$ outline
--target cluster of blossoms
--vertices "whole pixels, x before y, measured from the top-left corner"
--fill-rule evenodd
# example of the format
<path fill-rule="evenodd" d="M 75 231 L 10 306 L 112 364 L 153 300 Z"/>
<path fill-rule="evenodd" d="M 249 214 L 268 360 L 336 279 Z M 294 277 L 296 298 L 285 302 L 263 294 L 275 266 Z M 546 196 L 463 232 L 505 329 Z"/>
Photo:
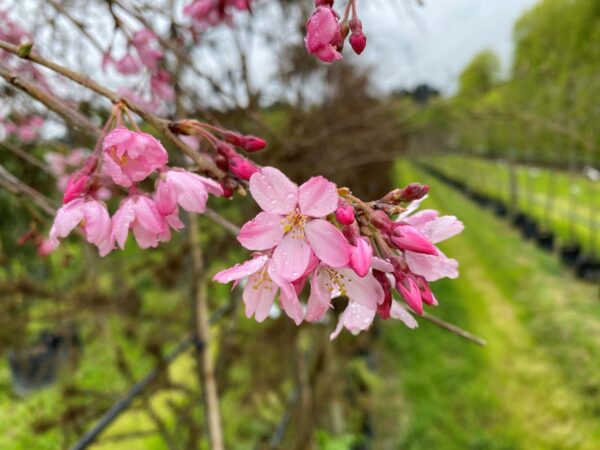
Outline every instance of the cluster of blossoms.
<path fill-rule="evenodd" d="M 183 140 L 194 149 L 198 149 L 200 145 L 198 138 L 203 139 L 212 148 L 212 154 L 205 155 L 211 157 L 219 168 L 225 172 L 231 173 L 235 178 L 227 178 L 221 182 L 224 196 L 230 198 L 239 185 L 238 180 L 247 181 L 255 173 L 259 171 L 258 166 L 237 151 L 235 147 L 249 153 L 260 151 L 266 147 L 266 141 L 261 138 L 251 135 L 243 135 L 237 132 L 194 120 L 182 120 L 171 124 L 171 131 L 180 134 Z"/>
<path fill-rule="evenodd" d="M 416 326 L 415 320 L 393 296 L 392 286 L 411 309 L 418 314 L 423 314 L 423 304 L 437 305 L 427 282 L 458 275 L 456 261 L 445 256 L 435 244 L 462 231 L 462 223 L 452 216 L 440 216 L 435 210 L 426 210 L 414 213 L 429 188 L 417 184 L 393 191 L 379 201 L 368 203 L 362 202 L 345 189 L 338 190 L 335 184 L 320 176 L 313 177 L 299 187 L 278 170 L 271 167 L 264 167 L 249 178 L 250 193 L 263 211 L 242 227 L 237 239 L 244 247 L 255 252 L 250 260 L 218 273 L 213 279 L 222 283 L 245 281 L 243 296 L 247 316 L 262 322 L 268 316 L 277 293 L 282 310 L 298 324 L 305 320 L 310 322 L 321 321 L 332 305 L 332 299 L 339 296 L 348 296 L 348 306 L 340 316 L 337 328 L 330 337 L 335 338 L 344 327 L 354 333 L 367 329 L 377 314 L 384 319 L 391 317 L 401 320 L 411 328 Z M 306 284 L 310 284 L 310 293 L 305 305 L 300 300 L 300 295 Z"/>
<path fill-rule="evenodd" d="M 12 120 L 0 120 L 0 123 L 4 130 L 5 137 L 8 138 L 12 136 L 16 138 L 23 143 L 30 143 L 37 139 L 40 133 L 40 130 L 45 121 L 44 117 L 37 114 L 32 114 L 27 116 L 18 118 L 12 118 Z"/>
<path fill-rule="evenodd" d="M 123 249 L 130 229 L 141 248 L 149 248 L 171 239 L 171 229 L 180 230 L 184 226 L 179 217 L 179 207 L 189 212 L 204 213 L 209 194 L 223 196 L 223 189 L 218 182 L 181 168 L 167 166 L 168 155 L 166 150 L 156 138 L 144 132 L 131 130 L 119 124 L 102 139 L 96 151 L 88 157 L 81 168 L 70 176 L 64 190 L 63 205 L 57 212 L 50 234 L 50 241 L 55 248 L 60 240 L 79 227 L 88 242 L 97 246 L 101 256 L 105 256 L 117 246 Z M 102 190 L 107 188 L 108 182 L 113 184 L 109 187 L 125 189 L 127 193 L 111 219 L 106 205 L 102 199 Z M 144 192 L 140 185 L 152 175 L 156 175 L 153 192 Z"/>
<path fill-rule="evenodd" d="M 342 59 L 342 50 L 347 37 L 350 33 L 349 42 L 355 53 L 360 55 L 366 47 L 366 37 L 362 30 L 362 24 L 357 14 L 356 7 L 356 0 L 348 0 L 344 14 L 341 19 L 333 8 L 334 0 L 315 0 L 315 10 L 306 23 L 305 45 L 308 52 L 324 62 L 331 62 Z"/>
<path fill-rule="evenodd" d="M 192 20 L 193 26 L 193 31 L 200 32 L 223 23 L 230 24 L 232 20 L 232 10 L 250 11 L 252 0 L 194 0 L 184 8 L 184 14 L 188 16 Z"/>
<path fill-rule="evenodd" d="M 126 53 L 118 59 L 114 58 L 109 52 L 104 55 L 102 63 L 103 69 L 112 66 L 122 75 L 134 75 L 150 72 L 150 85 L 149 97 L 143 93 L 130 89 L 121 89 L 120 94 L 124 97 L 143 105 L 149 110 L 156 111 L 166 102 L 172 102 L 175 97 L 175 92 L 172 86 L 170 73 L 162 67 L 164 55 L 160 47 L 158 38 L 151 30 L 142 29 L 135 32 L 129 40 Z M 139 84 L 142 88 L 145 84 Z"/>

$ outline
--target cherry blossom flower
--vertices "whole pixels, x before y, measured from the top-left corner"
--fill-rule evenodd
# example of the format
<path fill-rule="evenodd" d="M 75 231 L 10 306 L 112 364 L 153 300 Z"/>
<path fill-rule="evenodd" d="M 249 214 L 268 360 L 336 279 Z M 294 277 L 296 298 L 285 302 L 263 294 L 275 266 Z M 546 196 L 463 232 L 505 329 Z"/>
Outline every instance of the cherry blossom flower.
<path fill-rule="evenodd" d="M 129 54 L 125 54 L 124 56 L 117 60 L 112 61 L 117 71 L 124 75 L 131 75 L 139 73 L 141 69 L 141 67 L 137 59 L 133 55 Z"/>
<path fill-rule="evenodd" d="M 88 242 L 97 246 L 101 257 L 106 255 L 113 249 L 113 244 L 111 238 L 111 221 L 105 205 L 100 201 L 90 198 L 78 198 L 64 205 L 57 211 L 54 222 L 50 231 L 49 236 L 50 243 L 55 246 L 59 246 L 59 238 L 64 238 L 70 234 L 76 227 L 80 226 Z"/>
<path fill-rule="evenodd" d="M 339 52 L 335 44 L 341 40 L 340 31 L 338 25 L 338 20 L 335 14 L 331 8 L 327 6 L 318 6 L 308 20 L 306 24 L 307 33 L 305 39 L 305 45 L 308 52 L 313 54 L 323 62 L 331 62 L 342 59 L 342 56 Z"/>
<path fill-rule="evenodd" d="M 152 47 L 158 43 L 158 37 L 149 29 L 143 29 L 135 32 L 132 37 L 132 42 L 143 65 L 147 67 L 151 71 L 156 71 L 158 68 L 158 63 L 163 57 L 163 53 L 159 48 Z"/>
<path fill-rule="evenodd" d="M 103 140 L 103 155 L 104 163 L 103 168 L 116 184 L 126 187 L 130 187 L 135 183 L 143 180 L 156 170 L 162 167 L 167 163 L 168 155 L 166 151 L 159 141 L 152 136 L 143 132 L 130 130 L 124 127 L 119 127 L 112 130 Z"/>
<path fill-rule="evenodd" d="M 270 167 L 264 167 L 250 178 L 249 186 L 251 194 L 263 211 L 242 227 L 237 240 L 249 250 L 268 250 L 274 248 L 273 263 L 278 275 L 289 281 L 294 281 L 304 274 L 313 255 L 329 266 L 336 268 L 346 266 L 350 258 L 349 246 L 341 232 L 332 224 L 323 218 L 335 211 L 338 204 L 338 196 L 335 184 L 320 176 L 312 178 L 299 187 L 288 179 L 280 170 Z"/>
<path fill-rule="evenodd" d="M 246 316 L 249 318 L 254 316 L 257 322 L 262 322 L 267 318 L 278 292 L 281 307 L 286 313 L 298 326 L 303 320 L 304 314 L 299 300 L 295 285 L 281 278 L 274 267 L 273 260 L 266 254 L 257 254 L 252 259 L 222 271 L 214 276 L 213 280 L 222 283 L 236 282 L 242 279 L 247 279 L 244 287 L 242 296 L 245 306 Z"/>
<path fill-rule="evenodd" d="M 149 196 L 141 194 L 134 194 L 124 199 L 112 219 L 111 240 L 117 244 L 121 249 L 124 249 L 129 230 L 132 230 L 137 243 L 143 249 L 158 246 L 159 242 L 166 242 L 171 239 L 171 235 L 169 225 L 176 229 L 183 229 L 183 224 L 176 215 L 171 215 L 166 217 L 160 214 L 154 202 Z"/>
<path fill-rule="evenodd" d="M 218 196 L 223 195 L 223 190 L 220 184 L 210 179 L 185 170 L 180 168 L 171 168 L 161 172 L 159 178 L 155 196 L 155 202 L 157 210 L 164 216 L 168 216 L 176 212 L 178 205 L 188 212 L 202 213 L 205 211 L 209 193 Z"/>

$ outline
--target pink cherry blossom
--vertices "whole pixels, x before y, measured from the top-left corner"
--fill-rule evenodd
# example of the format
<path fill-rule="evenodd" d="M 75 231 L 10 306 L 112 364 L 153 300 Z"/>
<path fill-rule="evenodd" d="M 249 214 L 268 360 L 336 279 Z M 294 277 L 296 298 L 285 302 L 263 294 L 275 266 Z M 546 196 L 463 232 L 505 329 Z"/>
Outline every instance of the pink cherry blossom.
<path fill-rule="evenodd" d="M 59 238 L 64 238 L 70 234 L 76 227 L 81 226 L 83 232 L 88 242 L 97 246 L 102 257 L 106 255 L 113 249 L 113 242 L 111 239 L 111 221 L 108 212 L 104 203 L 91 198 L 78 198 L 64 205 L 57 211 L 54 222 L 49 234 L 50 242 L 57 247 L 59 243 Z"/>
<path fill-rule="evenodd" d="M 363 277 L 368 273 L 371 266 L 373 255 L 373 249 L 368 239 L 364 237 L 358 237 L 350 247 L 350 266 L 359 276 Z"/>
<path fill-rule="evenodd" d="M 331 182 L 321 176 L 313 177 L 299 188 L 277 169 L 270 167 L 264 167 L 250 178 L 249 186 L 251 194 L 263 211 L 242 227 L 238 240 L 246 248 L 252 250 L 268 250 L 274 248 L 273 263 L 278 274 L 290 282 L 303 275 L 309 265 L 312 254 L 330 267 L 343 267 L 348 264 L 350 256 L 348 243 L 340 231 L 332 224 L 323 218 L 337 209 L 338 197 L 336 186 Z"/>
<path fill-rule="evenodd" d="M 380 284 L 371 273 L 360 278 L 351 268 L 333 268 L 320 263 L 311 275 L 311 292 L 307 303 L 306 321 L 319 321 L 330 307 L 331 299 L 338 296 L 348 296 L 350 303 L 358 304 L 372 310 L 374 315 L 377 309 L 377 305 L 384 301 L 384 291 Z"/>
<path fill-rule="evenodd" d="M 175 97 L 175 92 L 173 86 L 172 88 L 171 76 L 168 71 L 163 70 L 159 70 L 155 73 L 151 75 L 150 84 L 153 94 L 164 101 L 169 102 L 173 101 Z"/>
<path fill-rule="evenodd" d="M 176 212 L 178 205 L 188 212 L 202 213 L 205 211 L 209 193 L 220 197 L 224 193 L 219 183 L 210 179 L 180 168 L 171 168 L 164 171 L 160 174 L 155 197 L 155 202 L 157 210 L 164 216 L 168 216 Z"/>
<path fill-rule="evenodd" d="M 150 197 L 140 194 L 133 194 L 122 201 L 120 206 L 112 218 L 111 240 L 117 244 L 122 250 L 125 246 L 129 230 L 132 229 L 135 238 L 140 248 L 144 249 L 158 246 L 159 242 L 166 242 L 171 239 L 171 235 L 169 225 L 176 229 L 180 229 L 184 226 L 176 215 L 171 215 L 166 217 L 160 214 L 154 202 Z"/>
<path fill-rule="evenodd" d="M 116 184 L 126 187 L 130 187 L 135 183 L 143 180 L 156 170 L 164 166 L 168 160 L 168 154 L 159 141 L 152 136 L 143 132 L 130 130 L 124 127 L 119 127 L 112 130 L 103 140 L 103 155 L 104 163 L 103 168 Z"/>
<path fill-rule="evenodd" d="M 126 54 L 121 58 L 114 61 L 114 65 L 118 72 L 124 75 L 131 75 L 139 73 L 141 69 L 141 67 L 139 63 L 134 56 L 130 54 Z"/>
<path fill-rule="evenodd" d="M 353 17 L 349 22 L 349 28 L 352 33 L 349 39 L 350 44 L 355 53 L 359 55 L 363 52 L 366 46 L 366 37 L 362 30 L 362 23 L 357 17 Z"/>
<path fill-rule="evenodd" d="M 273 261 L 267 254 L 257 254 L 252 259 L 222 271 L 215 275 L 213 280 L 222 283 L 236 282 L 243 279 L 247 279 L 243 290 L 243 300 L 245 305 L 246 315 L 249 319 L 253 315 L 258 322 L 264 321 L 268 316 L 278 292 L 281 307 L 286 313 L 298 326 L 302 321 L 304 316 L 296 288 L 292 283 L 281 278 L 274 268 Z"/>
<path fill-rule="evenodd" d="M 340 203 L 336 211 L 336 219 L 340 224 L 345 225 L 350 225 L 355 221 L 354 211 L 353 207 L 349 204 L 340 202 Z"/>
<path fill-rule="evenodd" d="M 132 42 L 143 65 L 147 67 L 151 71 L 156 71 L 158 68 L 158 62 L 163 58 L 163 53 L 160 49 L 153 47 L 159 42 L 157 37 L 151 30 L 143 29 L 135 32 L 132 38 Z"/>
<path fill-rule="evenodd" d="M 326 6 L 318 6 L 308 20 L 306 25 L 307 31 L 305 39 L 305 45 L 308 52 L 313 54 L 323 62 L 332 62 L 343 58 L 334 43 L 341 40 L 340 32 L 338 26 L 338 20 L 335 14 L 331 8 Z"/>

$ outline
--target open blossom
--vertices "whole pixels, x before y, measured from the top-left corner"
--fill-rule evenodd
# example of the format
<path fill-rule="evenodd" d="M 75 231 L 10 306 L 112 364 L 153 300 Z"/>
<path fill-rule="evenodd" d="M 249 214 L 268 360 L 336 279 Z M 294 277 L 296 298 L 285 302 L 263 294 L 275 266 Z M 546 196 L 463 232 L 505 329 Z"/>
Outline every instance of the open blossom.
<path fill-rule="evenodd" d="M 113 249 L 113 242 L 111 239 L 111 221 L 108 212 L 104 203 L 94 199 L 78 198 L 64 205 L 58 210 L 52 227 L 49 234 L 50 242 L 53 246 L 58 246 L 60 238 L 64 238 L 70 234 L 76 227 L 80 226 L 88 242 L 97 246 L 102 257 L 106 255 Z"/>
<path fill-rule="evenodd" d="M 251 250 L 266 250 L 273 249 L 273 263 L 278 275 L 287 280 L 294 281 L 304 274 L 313 256 L 329 266 L 336 268 L 346 266 L 351 258 L 347 241 L 339 230 L 324 218 L 335 211 L 338 205 L 338 196 L 336 186 L 331 182 L 321 176 L 313 177 L 299 187 L 278 170 L 271 167 L 264 167 L 250 178 L 249 186 L 251 194 L 263 211 L 242 227 L 238 239 L 243 246 Z"/>
<path fill-rule="evenodd" d="M 152 71 L 156 71 L 158 67 L 159 61 L 163 58 L 163 53 L 160 49 L 156 47 L 158 40 L 157 36 L 150 30 L 146 29 L 142 29 L 135 32 L 132 37 L 132 42 L 143 65 Z"/>
<path fill-rule="evenodd" d="M 124 56 L 117 60 L 113 61 L 114 65 L 118 72 L 124 75 L 131 75 L 139 73 L 141 69 L 141 67 L 137 59 L 133 55 L 129 54 L 125 54 Z"/>
<path fill-rule="evenodd" d="M 343 58 L 339 52 L 337 44 L 342 40 L 340 31 L 338 25 L 338 20 L 333 10 L 327 6 L 318 6 L 306 23 L 307 32 L 305 38 L 305 45 L 308 52 L 313 54 L 323 62 L 332 62 Z"/>
<path fill-rule="evenodd" d="M 247 261 L 220 272 L 214 276 L 213 280 L 223 283 L 236 282 L 242 279 L 247 279 L 244 287 L 242 297 L 245 305 L 246 315 L 249 319 L 253 315 L 258 322 L 264 321 L 268 316 L 278 292 L 281 306 L 288 316 L 294 320 L 297 325 L 302 322 L 304 314 L 299 300 L 295 285 L 281 278 L 275 269 L 271 258 L 265 254 L 259 254 Z"/>
<path fill-rule="evenodd" d="M 119 127 L 112 130 L 103 140 L 103 155 L 104 163 L 103 168 L 116 184 L 126 187 L 130 187 L 135 183 L 143 180 L 156 170 L 164 166 L 168 160 L 168 154 L 159 141 L 149 134 L 142 132 L 130 130 L 124 127 Z"/>
<path fill-rule="evenodd" d="M 155 198 L 156 207 L 160 214 L 164 216 L 168 216 L 175 213 L 178 205 L 188 212 L 202 213 L 205 211 L 209 193 L 218 196 L 223 195 L 223 190 L 220 184 L 210 179 L 180 168 L 171 168 L 160 172 Z"/>
<path fill-rule="evenodd" d="M 205 28 L 218 25 L 224 22 L 229 22 L 231 18 L 231 9 L 244 10 L 249 11 L 251 0 L 194 0 L 184 8 L 184 14 L 188 15 L 198 27 Z"/>
<path fill-rule="evenodd" d="M 171 215 L 166 217 L 160 214 L 153 200 L 146 195 L 138 194 L 133 194 L 122 201 L 120 206 L 112 218 L 111 238 L 122 250 L 125 246 L 129 230 L 130 228 L 133 232 L 134 236 L 140 248 L 144 249 L 158 246 L 159 242 L 168 242 L 171 238 L 171 234 L 169 225 L 176 229 L 183 228 L 183 224 L 176 215 Z"/>

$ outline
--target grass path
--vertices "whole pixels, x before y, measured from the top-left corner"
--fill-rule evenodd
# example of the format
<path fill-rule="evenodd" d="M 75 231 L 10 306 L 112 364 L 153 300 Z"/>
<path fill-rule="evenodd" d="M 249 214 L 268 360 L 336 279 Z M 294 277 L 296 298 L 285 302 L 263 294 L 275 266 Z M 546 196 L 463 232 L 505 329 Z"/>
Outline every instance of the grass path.
<path fill-rule="evenodd" d="M 488 339 L 488 347 L 480 349 L 424 322 L 419 331 L 411 332 L 392 322 L 386 323 L 383 334 L 382 370 L 386 375 L 378 404 L 379 449 L 600 449 L 600 304 L 596 287 L 578 282 L 563 269 L 555 258 L 522 241 L 518 233 L 486 211 L 481 210 L 461 195 L 406 163 L 400 163 L 397 168 L 401 182 L 424 180 L 431 185 L 433 194 L 427 205 L 459 216 L 467 226 L 464 234 L 446 243 L 444 250 L 461 262 L 461 278 L 435 283 L 435 291 L 441 304 L 435 313 Z M 386 398 L 400 398 L 390 404 Z"/>

